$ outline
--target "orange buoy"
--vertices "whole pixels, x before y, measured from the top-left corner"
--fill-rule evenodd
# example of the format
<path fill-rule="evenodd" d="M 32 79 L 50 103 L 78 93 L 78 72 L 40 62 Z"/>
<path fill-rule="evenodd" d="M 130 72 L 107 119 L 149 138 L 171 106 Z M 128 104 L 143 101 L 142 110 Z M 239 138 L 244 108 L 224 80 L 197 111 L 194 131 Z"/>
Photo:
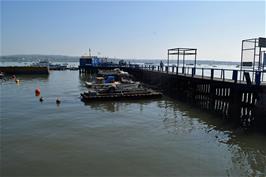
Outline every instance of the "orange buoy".
<path fill-rule="evenodd" d="M 41 92 L 40 89 L 41 88 L 37 88 L 36 90 L 35 88 L 35 96 L 39 96 Z"/>

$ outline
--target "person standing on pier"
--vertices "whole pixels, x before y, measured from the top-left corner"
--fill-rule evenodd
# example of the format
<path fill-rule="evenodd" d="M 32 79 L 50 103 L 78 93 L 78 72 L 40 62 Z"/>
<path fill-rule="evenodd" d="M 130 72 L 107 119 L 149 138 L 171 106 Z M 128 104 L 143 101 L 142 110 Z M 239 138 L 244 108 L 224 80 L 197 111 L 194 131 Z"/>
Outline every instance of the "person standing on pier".
<path fill-rule="evenodd" d="M 163 63 L 161 59 L 160 64 L 161 71 L 163 71 L 164 64 Z"/>

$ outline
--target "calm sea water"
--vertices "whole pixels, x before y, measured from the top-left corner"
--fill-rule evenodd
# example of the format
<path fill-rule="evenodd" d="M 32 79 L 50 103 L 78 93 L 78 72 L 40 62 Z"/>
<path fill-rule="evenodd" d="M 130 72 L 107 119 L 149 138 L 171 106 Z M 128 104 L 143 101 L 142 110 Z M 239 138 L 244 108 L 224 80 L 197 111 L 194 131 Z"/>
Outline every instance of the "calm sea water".
<path fill-rule="evenodd" d="M 18 76 L 21 84 L 17 85 L 13 80 L 1 81 L 0 93 L 1 101 L 1 135 L 1 176 L 142 176 L 266 176 L 266 136 L 255 133 L 245 133 L 231 129 L 224 121 L 217 117 L 212 116 L 197 109 L 166 97 L 159 99 L 141 101 L 99 102 L 93 102 L 85 105 L 79 98 L 80 93 L 85 90 L 84 84 L 85 76 L 81 76 L 75 71 L 54 71 L 48 76 Z M 34 92 L 39 86 L 45 102 L 39 103 L 39 97 L 35 97 Z M 55 102 L 58 96 L 62 102 L 58 107 Z"/>

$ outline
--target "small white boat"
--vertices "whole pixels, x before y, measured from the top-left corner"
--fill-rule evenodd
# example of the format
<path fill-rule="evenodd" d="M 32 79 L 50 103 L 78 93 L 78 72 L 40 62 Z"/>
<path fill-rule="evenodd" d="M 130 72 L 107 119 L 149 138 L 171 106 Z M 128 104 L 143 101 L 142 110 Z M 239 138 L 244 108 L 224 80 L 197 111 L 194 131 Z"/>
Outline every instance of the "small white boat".
<path fill-rule="evenodd" d="M 49 67 L 49 63 L 50 64 L 48 60 L 43 60 L 36 63 L 34 63 L 30 66 L 43 67 Z"/>
<path fill-rule="evenodd" d="M 63 70 L 67 69 L 67 63 L 61 64 L 54 64 L 52 63 L 47 60 L 42 60 L 36 63 L 34 63 L 30 66 L 41 67 L 49 67 L 50 70 Z"/>
<path fill-rule="evenodd" d="M 85 82 L 86 87 L 92 89 L 97 89 L 95 90 L 102 89 L 108 89 L 112 88 L 116 90 L 132 90 L 140 88 L 141 86 L 140 82 L 124 83 L 119 82 L 107 83 L 99 83 Z"/>

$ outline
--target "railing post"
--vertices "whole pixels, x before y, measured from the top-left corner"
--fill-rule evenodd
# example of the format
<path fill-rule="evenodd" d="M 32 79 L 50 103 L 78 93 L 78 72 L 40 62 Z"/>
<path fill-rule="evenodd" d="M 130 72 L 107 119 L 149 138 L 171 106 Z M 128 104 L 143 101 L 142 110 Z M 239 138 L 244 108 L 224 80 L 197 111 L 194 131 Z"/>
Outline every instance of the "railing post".
<path fill-rule="evenodd" d="M 196 72 L 196 68 L 194 68 L 196 67 L 192 68 L 192 76 L 193 78 Z"/>
<path fill-rule="evenodd" d="M 262 71 L 261 76 L 261 81 L 264 82 L 264 75 L 265 71 Z"/>
<path fill-rule="evenodd" d="M 172 66 L 172 73 L 174 73 L 174 67 L 176 66 Z"/>
<path fill-rule="evenodd" d="M 165 69 L 168 74 L 168 66 L 165 66 Z"/>
<path fill-rule="evenodd" d="M 214 76 L 214 69 L 211 69 L 211 80 L 213 80 Z"/>
<path fill-rule="evenodd" d="M 182 74 L 185 74 L 185 67 L 183 65 L 182 70 Z"/>
<path fill-rule="evenodd" d="M 233 70 L 232 79 L 233 81 L 234 79 L 234 83 L 237 83 L 238 73 L 238 71 L 237 70 Z"/>
<path fill-rule="evenodd" d="M 247 85 L 251 85 L 253 80 L 251 80 L 250 75 L 250 73 L 248 72 L 244 72 L 244 75 Z M 253 74 L 252 73 L 252 75 L 253 75 Z"/>
<path fill-rule="evenodd" d="M 178 76 L 178 69 L 179 69 L 177 65 L 176 69 L 176 73 Z"/>
<path fill-rule="evenodd" d="M 245 75 L 244 77 L 245 70 L 243 70 L 242 73 L 243 73 L 242 76 L 242 80 L 244 83 L 245 79 Z"/>
<path fill-rule="evenodd" d="M 204 76 L 204 68 L 202 68 L 202 79 Z"/>

